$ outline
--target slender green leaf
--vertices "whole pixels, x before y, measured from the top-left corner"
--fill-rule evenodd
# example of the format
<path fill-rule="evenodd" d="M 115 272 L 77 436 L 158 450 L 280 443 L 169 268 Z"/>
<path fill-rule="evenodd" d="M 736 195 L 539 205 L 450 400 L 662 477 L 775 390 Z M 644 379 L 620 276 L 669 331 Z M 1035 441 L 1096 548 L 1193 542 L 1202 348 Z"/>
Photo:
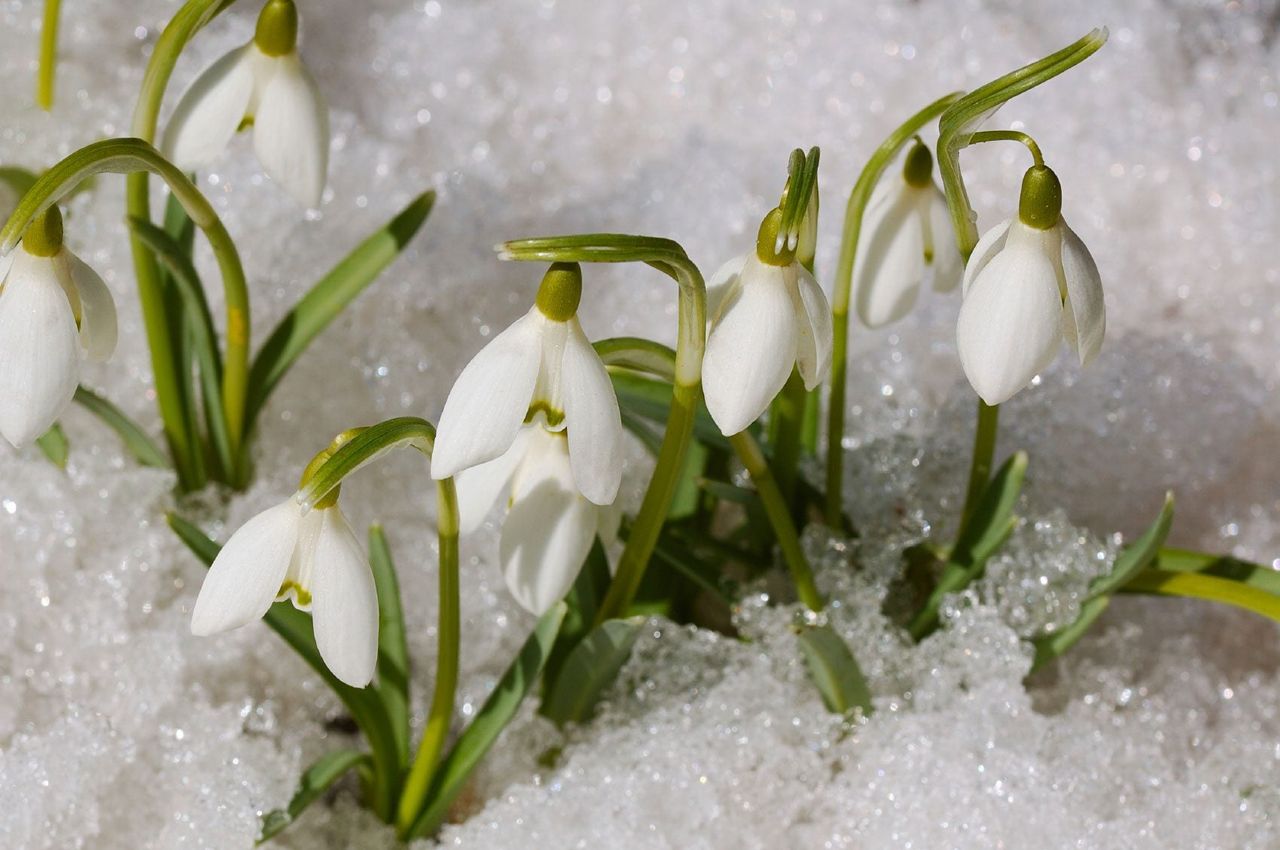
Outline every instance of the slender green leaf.
<path fill-rule="evenodd" d="M 272 605 L 263 619 L 325 682 L 340 699 L 364 734 L 372 749 L 377 779 L 375 810 L 390 816 L 399 779 L 397 740 L 378 691 L 372 688 L 356 689 L 338 680 L 328 669 L 320 655 L 315 643 L 311 617 L 286 602 Z M 211 566 L 221 547 L 193 524 L 173 513 L 168 513 L 166 520 L 175 533 L 206 566 Z"/>
<path fill-rule="evenodd" d="M 1122 588 L 1120 592 L 1176 596 L 1206 600 L 1234 606 L 1280 622 L 1280 597 L 1259 588 L 1232 579 L 1198 573 L 1176 572 L 1148 569 L 1133 579 Z"/>
<path fill-rule="evenodd" d="M 671 384 L 616 368 L 609 371 L 622 410 L 648 420 L 665 424 L 671 407 L 672 389 Z M 699 441 L 728 451 L 732 450 L 727 439 L 720 431 L 703 405 L 699 405 L 694 420 L 694 436 Z M 752 430 L 758 431 L 759 425 L 753 425 Z"/>
<path fill-rule="evenodd" d="M 19 197 L 25 194 L 37 181 L 37 175 L 27 169 L 12 167 L 0 167 L 0 183 L 7 185 L 14 194 Z M 6 213 L 10 211 L 5 210 L 0 212 Z"/>
<path fill-rule="evenodd" d="M 403 764 L 407 764 L 409 757 L 409 692 L 408 687 L 410 671 L 409 657 L 398 581 L 388 542 L 381 526 L 376 524 L 369 529 L 369 557 L 376 588 L 379 608 L 379 639 L 377 689 L 396 737 L 397 750 Z"/>
<path fill-rule="evenodd" d="M 821 695 L 824 703 L 830 711 L 842 714 L 858 708 L 868 717 L 872 710 L 870 689 L 860 668 L 844 640 L 830 626 L 804 626 L 798 634 L 798 641 L 811 676 Z"/>
<path fill-rule="evenodd" d="M 660 451 L 662 439 L 650 422 L 626 410 L 620 410 L 620 416 L 623 427 L 634 435 L 651 455 L 656 457 Z"/>
<path fill-rule="evenodd" d="M 1093 599 L 1116 592 L 1130 580 L 1154 561 L 1169 532 L 1173 518 L 1174 500 L 1172 492 L 1168 492 L 1158 517 L 1142 536 L 1121 551 L 1109 573 L 1094 580 L 1090 585 L 1087 599 Z"/>
<path fill-rule="evenodd" d="M 553 687 L 566 658 L 591 629 L 612 577 L 607 554 L 597 537 L 566 598 L 567 611 L 555 644 L 544 668 L 543 679 L 543 694 L 547 693 Z"/>
<path fill-rule="evenodd" d="M 462 790 L 469 776 L 509 722 L 537 678 L 547 659 L 566 612 L 565 603 L 560 602 L 541 617 L 518 655 L 477 714 L 438 769 L 427 797 L 430 801 L 414 821 L 405 838 L 412 839 L 434 832 L 444 821 L 450 806 Z"/>
<path fill-rule="evenodd" d="M 1228 555 L 1219 555 L 1172 548 L 1162 548 L 1157 555 L 1156 568 L 1171 572 L 1195 572 L 1233 580 L 1280 596 L 1280 570 L 1270 567 L 1241 560 Z"/>
<path fill-rule="evenodd" d="M 262 815 L 262 831 L 257 843 L 261 844 L 269 840 L 289 826 L 305 809 L 318 799 L 351 769 L 370 759 L 367 754 L 352 750 L 337 750 L 324 755 L 303 773 L 298 788 L 285 809 L 276 809 Z"/>
<path fill-rule="evenodd" d="M 689 446 L 684 459 L 684 468 L 681 474 L 667 514 L 669 521 L 676 521 L 693 516 L 698 510 L 702 496 L 698 483 L 698 478 L 704 474 L 709 453 L 705 444 L 693 440 Z"/>
<path fill-rule="evenodd" d="M 624 620 L 606 620 L 579 642 L 567 658 L 554 684 L 544 699 L 540 712 L 558 724 L 582 722 L 590 718 L 601 694 L 614 680 L 628 657 L 644 623 L 644 618 L 635 617 Z"/>
<path fill-rule="evenodd" d="M 37 439 L 37 445 L 48 460 L 61 469 L 65 469 L 68 460 L 70 447 L 64 431 L 59 424 L 55 422 L 46 433 Z"/>
<path fill-rule="evenodd" d="M 708 592 L 727 605 L 732 605 L 735 600 L 720 584 L 721 575 L 716 565 L 711 564 L 678 545 L 671 545 L 673 541 L 665 528 L 654 548 L 654 558 L 668 566 L 700 588 Z M 754 560 L 746 557 L 742 562 L 754 565 Z"/>
<path fill-rule="evenodd" d="M 74 401 L 96 416 L 120 437 L 126 448 L 141 465 L 150 467 L 167 468 L 169 464 L 164 455 L 140 427 L 131 420 L 111 402 L 80 385 L 75 392 Z"/>
<path fill-rule="evenodd" d="M 762 510 L 760 498 L 756 491 L 726 482 L 705 478 L 697 480 L 699 487 L 715 498 L 722 501 L 742 505 L 754 510 Z"/>
<path fill-rule="evenodd" d="M 246 423 L 246 431 L 250 431 L 257 415 L 278 382 L 313 339 L 397 257 L 427 219 L 435 202 L 435 191 L 427 191 L 416 198 L 382 228 L 366 239 L 311 288 L 275 328 L 254 360 L 250 373 Z"/>
<path fill-rule="evenodd" d="M 1077 643 L 1106 609 L 1110 601 L 1110 596 L 1101 596 L 1088 599 L 1081 607 L 1081 613 L 1074 622 L 1065 628 L 1052 633 L 1035 638 L 1033 642 L 1035 653 L 1031 673 L 1035 672 L 1051 661 L 1064 654 Z"/>

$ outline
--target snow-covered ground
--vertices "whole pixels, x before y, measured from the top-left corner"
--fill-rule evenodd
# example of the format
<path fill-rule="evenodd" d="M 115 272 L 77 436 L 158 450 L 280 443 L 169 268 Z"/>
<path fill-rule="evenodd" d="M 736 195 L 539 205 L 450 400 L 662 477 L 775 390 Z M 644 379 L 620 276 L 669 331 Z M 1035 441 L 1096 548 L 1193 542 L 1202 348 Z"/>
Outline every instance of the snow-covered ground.
<path fill-rule="evenodd" d="M 953 351 L 956 296 L 939 297 L 887 332 L 853 331 L 848 491 L 864 533 L 855 575 L 849 543 L 808 532 L 823 586 L 841 602 L 831 614 L 873 680 L 879 712 L 854 728 L 827 714 L 803 674 L 788 626 L 794 612 L 749 595 L 739 615 L 746 642 L 654 621 L 597 721 L 564 736 L 526 709 L 490 755 L 469 798 L 471 819 L 442 834 L 449 847 L 1270 848 L 1280 846 L 1280 642 L 1271 623 L 1204 604 L 1122 598 L 1071 656 L 1024 686 L 1030 651 L 1019 636 L 1068 617 L 1076 595 L 1116 542 L 1148 524 L 1168 487 L 1179 495 L 1173 542 L 1274 562 L 1280 555 L 1279 261 L 1275 255 L 1280 125 L 1280 9 L 1275 2 L 920 0 L 916 2 L 688 2 L 313 0 L 303 4 L 303 52 L 331 103 L 334 132 L 330 187 L 319 213 L 306 215 L 259 175 L 246 139 L 202 182 L 239 244 L 252 283 L 257 340 L 322 271 L 423 187 L 440 189 L 438 208 L 407 254 L 327 332 L 279 388 L 260 429 L 257 484 L 227 504 L 215 494 L 178 506 L 220 534 L 291 491 L 303 463 L 341 429 L 398 414 L 437 416 L 452 378 L 483 341 L 527 308 L 539 270 L 495 261 L 491 246 L 504 238 L 576 231 L 640 232 L 677 238 L 706 272 L 750 244 L 759 215 L 776 198 L 791 147 L 821 145 L 824 200 L 819 272 L 833 268 L 843 200 L 866 156 L 903 117 L 944 92 L 977 84 L 1106 24 L 1112 40 L 1084 66 L 1003 109 L 999 119 L 1033 131 L 1065 184 L 1065 214 L 1095 253 L 1107 287 L 1109 341 L 1085 373 L 1063 360 L 1005 409 L 1001 446 L 1032 452 L 1024 526 L 945 630 L 915 649 L 878 614 L 896 550 L 931 526 L 948 529 L 966 461 L 971 396 Z M 74 449 L 68 471 L 0 445 L 0 846 L 7 848 L 250 848 L 260 813 L 286 801 L 302 767 L 328 748 L 351 743 L 328 691 L 261 625 L 212 639 L 191 638 L 186 623 L 203 570 L 163 525 L 172 478 L 136 468 L 98 423 L 74 409 L 64 421 Z M 57 108 L 47 116 L 29 104 L 41 3 L 0 0 L 0 164 L 40 168 L 96 137 L 125 134 L 145 58 L 178 0 L 66 2 Z M 428 687 L 435 611 L 432 500 L 425 470 L 412 461 L 370 469 L 343 490 L 352 521 L 387 525 L 405 588 L 419 696 Z M 107 279 L 121 306 L 122 344 L 112 363 L 90 368 L 85 381 L 158 431 L 123 224 L 123 180 L 107 177 L 70 205 L 68 242 Z M 464 542 L 462 717 L 481 702 L 531 623 L 502 589 L 491 528 Z M 589 269 L 583 314 L 588 334 L 674 337 L 674 288 L 645 268 Z M 394 842 L 345 785 L 277 839 L 283 847 L 382 848 Z M 1026 157 L 1015 145 L 965 154 L 973 197 L 986 225 L 1011 210 Z M 178 67 L 173 94 L 220 53 L 249 37 L 258 4 L 243 2 L 203 33 Z M 627 491 L 639 492 L 646 466 L 636 451 Z M 556 768 L 539 767 L 537 756 L 563 744 Z"/>

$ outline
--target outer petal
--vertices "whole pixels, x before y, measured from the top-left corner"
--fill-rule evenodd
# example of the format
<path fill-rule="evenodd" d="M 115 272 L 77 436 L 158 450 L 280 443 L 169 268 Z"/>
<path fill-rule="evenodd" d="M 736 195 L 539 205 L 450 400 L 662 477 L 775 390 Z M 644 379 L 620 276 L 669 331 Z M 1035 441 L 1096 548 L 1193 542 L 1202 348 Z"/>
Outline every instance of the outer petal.
<path fill-rule="evenodd" d="M 532 428 L 522 428 L 506 452 L 494 460 L 460 471 L 455 478 L 459 505 L 461 533 L 471 533 L 481 525 L 500 495 L 509 492 L 514 475 L 526 455 Z"/>
<path fill-rule="evenodd" d="M 1066 294 L 1066 303 L 1064 311 L 1064 330 L 1067 340 L 1077 352 L 1082 366 L 1088 364 L 1100 350 L 1104 339 L 1106 322 L 1103 290 L 1098 268 L 1086 246 L 1063 219 L 1060 228 L 1062 243 L 1061 261 L 1063 278 L 1060 282 Z"/>
<path fill-rule="evenodd" d="M 116 308 L 111 294 L 105 283 L 93 269 L 69 251 L 64 251 L 71 280 L 81 305 L 80 328 L 80 341 L 89 358 L 100 361 L 106 361 L 115 350 L 118 333 Z"/>
<path fill-rule="evenodd" d="M 718 315 L 726 299 L 730 294 L 737 283 L 749 255 L 745 254 L 727 261 L 716 271 L 706 283 L 707 293 L 707 315 L 713 317 Z"/>
<path fill-rule="evenodd" d="M 602 362 L 583 332 L 575 316 L 568 323 L 568 333 L 561 366 L 561 380 L 569 453 L 574 481 L 579 492 L 596 505 L 609 505 L 616 497 L 622 474 L 622 450 L 623 434 L 618 404 L 612 383 Z"/>
<path fill-rule="evenodd" d="M 989 406 L 1002 403 L 1024 387 L 1038 373 L 1051 364 L 1061 340 L 1062 308 L 1054 265 L 1036 243 L 1026 238 L 1015 244 L 1012 235 L 1006 249 L 991 261 L 973 283 L 961 306 L 957 329 L 957 341 L 962 367 L 975 390 Z"/>
<path fill-rule="evenodd" d="M 509 448 L 528 411 L 538 373 L 541 356 L 541 318 L 535 307 L 486 345 L 462 371 L 450 392 L 440 418 L 432 461 L 432 474 L 435 479 L 449 477 L 462 470 L 497 458 Z"/>
<path fill-rule="evenodd" d="M 302 514 L 297 504 L 292 498 L 253 517 L 235 532 L 221 550 L 205 577 L 193 610 L 191 628 L 193 634 L 205 636 L 236 628 L 262 617 L 272 604 L 286 575 L 297 540 Z"/>
<path fill-rule="evenodd" d="M 934 272 L 933 285 L 935 291 L 948 292 L 956 288 L 963 275 L 964 267 L 956 241 L 954 229 L 946 202 L 944 193 L 935 184 L 930 191 L 926 216 L 932 239 Z"/>
<path fill-rule="evenodd" d="M 324 521 L 316 544 L 312 577 L 313 587 L 312 617 L 317 648 L 326 665 L 339 680 L 353 687 L 362 688 L 372 680 L 377 658 L 379 618 L 377 595 L 369 563 L 341 510 L 337 506 L 324 509 Z"/>
<path fill-rule="evenodd" d="M 739 289 L 722 305 L 720 313 L 714 320 L 708 337 L 702 372 L 705 399 L 710 414 L 723 433 L 731 435 L 743 430 L 762 414 L 787 380 L 796 361 L 797 343 L 797 324 L 792 298 L 782 268 L 767 266 L 752 255 L 744 267 Z"/>
<path fill-rule="evenodd" d="M 70 402 L 79 381 L 79 342 L 72 308 L 58 279 L 55 263 L 47 258 L 31 257 L 19 246 L 0 292 L 0 432 L 14 447 L 21 447 L 36 439 L 51 427 Z"/>
<path fill-rule="evenodd" d="M 511 593 L 524 608 L 537 615 L 544 613 L 569 590 L 589 552 L 597 530 L 599 508 L 585 500 L 569 484 L 553 475 L 540 480 L 517 498 L 504 522 L 500 544 L 500 557 L 506 582 Z"/>
<path fill-rule="evenodd" d="M 170 119 L 164 135 L 163 148 L 165 155 L 183 170 L 193 170 L 209 163 L 221 154 L 245 117 L 254 87 L 254 78 L 251 62 L 252 45 L 247 45 L 225 55 L 201 74 L 184 94 Z"/>
<path fill-rule="evenodd" d="M 823 381 L 831 364 L 833 340 L 833 323 L 830 305 L 821 287 L 807 270 L 797 264 L 797 302 L 795 306 L 798 333 L 797 359 L 796 363 L 807 390 L 812 390 Z"/>
<path fill-rule="evenodd" d="M 916 194 L 902 179 L 889 183 L 881 202 L 872 209 L 870 203 L 862 236 L 859 240 L 858 263 L 855 275 L 855 304 L 859 317 L 866 326 L 874 328 L 902 319 L 914 304 L 925 272 L 924 251 L 921 228 L 915 214 L 919 205 Z"/>
<path fill-rule="evenodd" d="M 275 72 L 265 85 L 256 111 L 254 127 L 254 146 L 265 172 L 299 202 L 312 207 L 319 204 L 326 180 L 329 149 L 328 111 L 316 82 L 295 54 L 275 60 Z"/>
<path fill-rule="evenodd" d="M 985 233 L 976 245 L 964 270 L 962 294 L 967 296 L 970 287 L 977 276 L 986 266 L 1005 246 L 1009 229 L 1014 219 L 1006 219 Z"/>

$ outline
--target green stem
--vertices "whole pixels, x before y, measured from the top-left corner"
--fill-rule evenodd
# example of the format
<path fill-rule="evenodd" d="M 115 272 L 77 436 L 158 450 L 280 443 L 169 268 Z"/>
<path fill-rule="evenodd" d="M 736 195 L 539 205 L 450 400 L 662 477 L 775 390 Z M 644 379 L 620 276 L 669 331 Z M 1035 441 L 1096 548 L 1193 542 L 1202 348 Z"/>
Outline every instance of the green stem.
<path fill-rule="evenodd" d="M 964 504 L 961 511 L 960 529 L 963 529 L 985 488 L 990 477 L 998 432 L 999 405 L 989 406 L 979 398 L 977 408 L 976 425 L 971 464 Z"/>
<path fill-rule="evenodd" d="M 934 119 L 961 97 L 962 92 L 953 92 L 933 102 L 909 118 L 886 139 L 867 162 L 850 193 L 843 226 L 841 250 L 836 273 L 833 306 L 833 354 L 832 379 L 827 428 L 826 521 L 831 528 L 843 528 L 843 455 L 842 442 L 845 426 L 849 321 L 853 272 L 863 216 L 873 190 L 883 173 L 904 145 L 930 121 Z"/>
<path fill-rule="evenodd" d="M 23 198 L 0 232 L 0 254 L 12 250 L 31 220 L 71 192 L 85 179 L 100 173 L 154 173 L 164 180 L 189 217 L 204 233 L 212 249 L 222 276 L 227 315 L 226 344 L 223 378 L 223 399 L 231 457 L 240 462 L 248 371 L 249 307 L 247 285 L 237 249 L 214 209 L 187 176 L 144 140 L 124 138 L 95 142 L 73 153 L 46 171 Z M 173 340 L 169 339 L 167 323 L 165 361 L 173 361 Z M 136 235 L 133 241 L 147 251 L 148 263 L 155 264 L 154 254 Z M 169 375 L 174 382 L 166 391 L 179 392 L 176 375 Z M 154 302 L 164 320 L 163 297 Z M 190 455 L 177 455 L 174 461 L 189 460 Z M 162 390 L 157 376 L 157 393 Z"/>
<path fill-rule="evenodd" d="M 746 430 L 728 438 L 752 478 L 766 513 L 770 520 L 799 598 L 812 611 L 817 612 L 823 609 L 823 600 L 814 582 L 812 573 L 800 543 L 797 531 L 789 510 L 788 503 L 774 478 L 769 465 L 758 443 Z"/>
<path fill-rule="evenodd" d="M 54 88 L 57 58 L 57 47 L 61 0 L 45 0 L 44 4 L 38 69 L 36 85 L 36 104 L 45 111 L 51 111 L 54 101 Z"/>
<path fill-rule="evenodd" d="M 641 583 L 678 484 L 691 437 L 701 390 L 701 365 L 705 347 L 706 307 L 705 283 L 700 272 L 677 243 L 670 240 L 614 234 L 589 234 L 585 235 L 528 239 L 505 243 L 499 253 L 505 259 L 550 262 L 645 262 L 677 281 L 679 288 L 677 342 L 672 403 L 655 470 L 619 561 L 615 575 L 596 616 L 596 624 L 625 615 Z"/>
<path fill-rule="evenodd" d="M 1000 141 L 1015 141 L 1025 145 L 1033 157 L 1034 165 L 1038 167 L 1044 167 L 1044 162 L 1041 150 L 1036 142 L 1029 134 L 1014 130 L 999 130 L 997 131 L 984 131 L 973 133 L 969 138 L 968 145 Z"/>
<path fill-rule="evenodd" d="M 770 426 L 773 467 L 776 471 L 777 486 L 787 504 L 791 504 L 795 493 L 799 461 L 802 449 L 805 411 L 808 395 L 798 370 L 794 369 L 772 406 Z"/>
<path fill-rule="evenodd" d="M 165 306 L 164 277 L 155 256 L 139 238 L 131 237 L 131 244 L 140 303 L 148 343 L 159 412 L 181 484 L 189 489 L 200 485 L 195 475 L 196 455 L 203 450 L 193 440 L 195 411 L 185 408 L 179 370 L 187 366 L 177 358 L 175 332 L 170 326 Z M 174 15 L 159 37 L 145 72 L 132 122 L 132 134 L 148 143 L 155 143 L 159 115 L 168 83 L 182 50 L 196 33 L 234 0 L 189 0 Z M 126 191 L 126 213 L 128 217 L 151 222 L 148 175 L 144 172 L 129 174 Z M 244 329 L 247 340 L 247 320 Z"/>

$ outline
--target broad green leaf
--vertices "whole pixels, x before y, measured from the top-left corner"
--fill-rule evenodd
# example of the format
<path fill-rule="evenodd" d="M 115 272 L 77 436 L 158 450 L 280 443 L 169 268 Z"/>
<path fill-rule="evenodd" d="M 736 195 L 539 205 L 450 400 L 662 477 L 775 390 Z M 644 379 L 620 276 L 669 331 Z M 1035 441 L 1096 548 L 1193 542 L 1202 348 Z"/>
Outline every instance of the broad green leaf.
<path fill-rule="evenodd" d="M 416 198 L 382 228 L 366 239 L 311 288 L 275 328 L 253 361 L 250 374 L 246 421 L 246 432 L 250 431 L 258 413 L 278 382 L 312 340 L 398 256 L 429 216 L 436 198 L 435 191 L 427 191 Z"/>
<path fill-rule="evenodd" d="M 48 460 L 61 469 L 65 469 L 69 455 L 69 443 L 63 430 L 59 424 L 55 422 L 47 432 L 37 439 L 37 445 Z"/>
<path fill-rule="evenodd" d="M 609 371 L 622 410 L 636 416 L 663 424 L 667 421 L 671 406 L 672 388 L 670 384 L 629 371 L 615 368 Z M 727 451 L 731 450 L 727 439 L 720 431 L 703 405 L 699 404 L 694 423 L 694 435 L 697 440 Z M 752 431 L 758 431 L 759 425 L 752 425 Z"/>
<path fill-rule="evenodd" d="M 1120 592 L 1176 596 L 1206 600 L 1234 606 L 1280 622 L 1280 597 L 1254 586 L 1231 579 L 1200 573 L 1176 572 L 1148 569 L 1133 579 L 1122 588 Z"/>
<path fill-rule="evenodd" d="M 624 620 L 606 620 L 579 642 L 566 659 L 554 685 L 544 699 L 540 712 L 558 724 L 582 722 L 590 718 L 602 692 L 612 683 L 627 658 L 644 624 L 643 618 L 631 618 Z"/>
<path fill-rule="evenodd" d="M 298 788 L 285 809 L 276 809 L 262 815 L 262 831 L 257 843 L 261 844 L 269 840 L 289 826 L 306 808 L 318 799 L 351 769 L 370 758 L 366 753 L 350 750 L 336 750 L 320 758 L 303 773 Z"/>
<path fill-rule="evenodd" d="M 112 403 L 81 385 L 75 392 L 73 400 L 97 417 L 120 437 L 126 448 L 139 464 L 150 467 L 167 468 L 169 465 L 164 455 L 142 429 L 131 420 Z"/>
<path fill-rule="evenodd" d="M 803 626 L 798 635 L 798 641 L 811 676 L 821 695 L 824 703 L 830 711 L 843 714 L 857 708 L 867 717 L 872 713 L 871 694 L 863 673 L 844 641 L 831 627 L 825 626 Z"/>
<path fill-rule="evenodd" d="M 545 665 L 543 676 L 543 694 L 552 689 L 566 658 L 591 629 L 612 577 L 607 553 L 597 537 L 566 598 L 567 610 L 557 640 Z"/>
<path fill-rule="evenodd" d="M 705 444 L 692 440 L 685 454 L 684 466 L 668 509 L 668 521 L 675 521 L 688 518 L 696 513 L 700 505 L 701 495 L 697 480 L 705 471 L 709 453 Z"/>
<path fill-rule="evenodd" d="M 1087 599 L 1094 599 L 1116 591 L 1153 562 L 1169 532 L 1173 520 L 1174 498 L 1172 492 L 1168 492 L 1159 516 L 1143 535 L 1121 551 L 1109 573 L 1094 580 L 1090 585 Z"/>
<path fill-rule="evenodd" d="M 410 839 L 433 833 L 444 821 L 450 806 L 462 790 L 469 776 L 509 722 L 543 668 L 566 612 L 565 603 L 560 602 L 541 617 L 523 647 L 476 716 L 460 737 L 435 774 L 425 807 L 415 819 L 405 838 Z"/>
<path fill-rule="evenodd" d="M 381 525 L 374 524 L 369 531 L 369 559 L 376 587 L 379 610 L 379 646 L 377 668 L 377 689 L 396 737 L 397 750 L 402 764 L 407 764 L 409 757 L 409 686 L 410 664 L 398 580 L 387 539 Z"/>
<path fill-rule="evenodd" d="M 375 765 L 376 787 L 375 810 L 387 817 L 392 810 L 399 776 L 397 738 L 377 690 L 372 688 L 357 689 L 345 684 L 331 674 L 320 655 L 315 643 L 311 617 L 286 602 L 273 604 L 263 619 L 325 682 L 344 704 L 370 744 Z M 208 568 L 222 548 L 196 526 L 174 513 L 167 513 L 166 520 L 175 533 Z"/>

